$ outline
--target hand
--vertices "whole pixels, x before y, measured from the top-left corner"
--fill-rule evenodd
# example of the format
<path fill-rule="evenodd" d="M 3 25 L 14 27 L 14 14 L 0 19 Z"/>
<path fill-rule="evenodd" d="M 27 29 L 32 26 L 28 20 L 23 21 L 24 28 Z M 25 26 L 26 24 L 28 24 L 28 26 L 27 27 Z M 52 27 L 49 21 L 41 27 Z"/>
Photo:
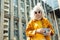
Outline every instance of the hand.
<path fill-rule="evenodd" d="M 37 29 L 36 32 L 39 33 L 44 33 L 46 31 L 42 29 Z"/>
<path fill-rule="evenodd" d="M 45 33 L 49 36 L 51 35 L 51 31 L 49 32 Z"/>

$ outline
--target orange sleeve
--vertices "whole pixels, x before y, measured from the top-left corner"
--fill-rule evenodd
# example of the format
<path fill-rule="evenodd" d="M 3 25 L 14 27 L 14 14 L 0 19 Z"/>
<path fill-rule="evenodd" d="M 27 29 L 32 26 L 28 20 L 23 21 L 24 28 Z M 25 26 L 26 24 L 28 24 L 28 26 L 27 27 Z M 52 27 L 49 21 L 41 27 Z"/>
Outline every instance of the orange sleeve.
<path fill-rule="evenodd" d="M 52 29 L 51 30 L 51 35 L 55 34 L 54 33 L 54 30 L 52 25 L 47 19 L 48 28 Z"/>
<path fill-rule="evenodd" d="M 33 26 L 33 22 L 31 21 L 27 24 L 26 31 L 26 36 L 34 36 L 35 35 L 35 31 Z"/>

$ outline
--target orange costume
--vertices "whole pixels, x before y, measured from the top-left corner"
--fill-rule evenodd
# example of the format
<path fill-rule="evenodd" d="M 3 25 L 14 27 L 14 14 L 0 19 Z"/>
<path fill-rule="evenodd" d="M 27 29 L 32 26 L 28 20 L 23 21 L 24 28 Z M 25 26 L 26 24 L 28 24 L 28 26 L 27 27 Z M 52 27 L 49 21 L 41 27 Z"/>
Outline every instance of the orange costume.
<path fill-rule="evenodd" d="M 39 33 L 35 33 L 35 30 L 42 28 L 50 28 L 51 32 L 51 36 L 52 35 L 54 34 L 54 30 L 51 24 L 46 18 L 42 18 L 41 20 L 30 20 L 30 21 L 27 26 L 26 28 L 26 32 L 27 40 L 51 40 L 50 36 L 44 36 L 44 35 Z"/>

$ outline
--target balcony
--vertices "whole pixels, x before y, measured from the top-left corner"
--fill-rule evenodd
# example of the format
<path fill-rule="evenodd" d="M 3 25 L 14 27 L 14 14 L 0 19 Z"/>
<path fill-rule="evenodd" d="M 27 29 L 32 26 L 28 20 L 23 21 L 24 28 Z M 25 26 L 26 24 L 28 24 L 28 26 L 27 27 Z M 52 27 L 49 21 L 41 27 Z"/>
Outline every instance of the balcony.
<path fill-rule="evenodd" d="M 8 13 L 9 11 L 9 9 L 4 9 L 4 13 L 6 14 L 10 14 Z"/>
<path fill-rule="evenodd" d="M 4 24 L 5 25 L 9 25 L 6 21 Z"/>
<path fill-rule="evenodd" d="M 5 28 L 3 29 L 7 31 L 8 31 L 8 27 L 7 27 Z"/>
<path fill-rule="evenodd" d="M 7 36 L 8 36 L 8 33 L 5 33 L 2 35 Z"/>
<path fill-rule="evenodd" d="M 4 0 L 4 1 L 7 5 L 9 2 L 9 0 Z"/>
<path fill-rule="evenodd" d="M 4 6 L 8 8 L 9 6 L 10 5 L 4 4 Z"/>
<path fill-rule="evenodd" d="M 8 21 L 10 19 L 4 18 L 5 21 Z"/>

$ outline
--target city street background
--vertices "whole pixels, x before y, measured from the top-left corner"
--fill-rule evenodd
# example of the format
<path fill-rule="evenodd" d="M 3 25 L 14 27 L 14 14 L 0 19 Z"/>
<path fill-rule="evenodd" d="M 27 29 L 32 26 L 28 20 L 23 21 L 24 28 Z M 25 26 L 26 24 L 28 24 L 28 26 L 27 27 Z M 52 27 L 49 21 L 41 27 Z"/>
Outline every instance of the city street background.
<path fill-rule="evenodd" d="M 55 33 L 51 38 L 51 40 L 60 40 L 60 0 L 0 0 L 0 40 L 26 40 L 27 39 L 25 34 L 25 30 L 26 26 L 30 19 L 29 12 L 30 14 L 30 12 L 37 3 L 41 3 L 43 7 L 45 14 L 48 19 L 52 24 L 55 31 Z"/>

